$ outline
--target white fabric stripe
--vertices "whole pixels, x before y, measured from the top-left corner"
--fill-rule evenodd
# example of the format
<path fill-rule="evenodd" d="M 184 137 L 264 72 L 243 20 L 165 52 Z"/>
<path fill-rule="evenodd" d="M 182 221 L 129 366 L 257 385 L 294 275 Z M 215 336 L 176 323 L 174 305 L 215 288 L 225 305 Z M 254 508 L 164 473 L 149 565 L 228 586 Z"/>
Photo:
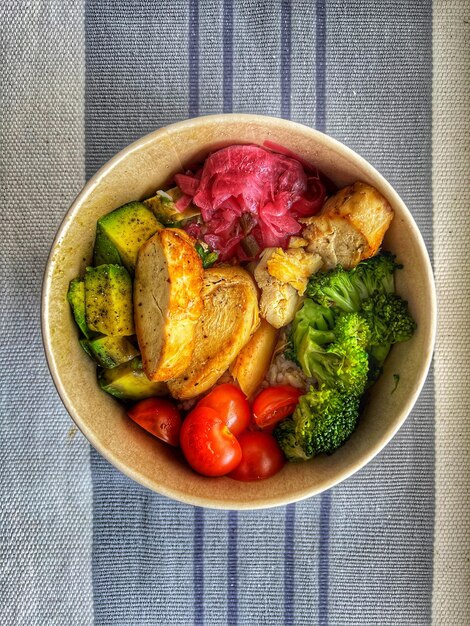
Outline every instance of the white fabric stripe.
<path fill-rule="evenodd" d="M 447 626 L 470 624 L 470 501 L 468 495 L 470 480 L 470 276 L 464 255 L 468 255 L 470 244 L 469 211 L 470 207 L 470 5 L 467 0 L 436 0 L 434 4 L 433 45 L 434 74 L 433 81 L 433 173 L 435 274 L 439 307 L 439 321 L 435 357 L 436 405 L 436 501 L 433 612 L 433 624 Z"/>
<path fill-rule="evenodd" d="M 3 367 L 0 382 L 0 486 L 2 501 L 0 512 L 1 575 L 0 600 L 2 623 L 29 626 L 35 624 L 83 626 L 93 623 L 93 602 L 91 568 L 92 529 L 92 497 L 88 444 L 72 425 L 55 391 L 45 363 L 40 333 L 40 296 L 43 270 L 55 232 L 72 199 L 84 183 L 84 4 L 82 0 L 35 2 L 3 1 L 0 10 L 2 56 L 0 67 L 1 96 L 0 157 L 2 232 L 0 271 L 2 290 L 1 330 Z"/>

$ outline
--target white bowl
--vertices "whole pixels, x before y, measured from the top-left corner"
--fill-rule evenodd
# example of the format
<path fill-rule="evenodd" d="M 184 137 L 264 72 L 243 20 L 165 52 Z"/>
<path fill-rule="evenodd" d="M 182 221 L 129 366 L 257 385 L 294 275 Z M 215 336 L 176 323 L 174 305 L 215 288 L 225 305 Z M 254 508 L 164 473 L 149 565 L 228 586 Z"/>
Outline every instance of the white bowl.
<path fill-rule="evenodd" d="M 51 373 L 61 398 L 74 421 L 96 450 L 123 473 L 150 489 L 180 501 L 206 507 L 230 509 L 253 509 L 283 505 L 312 496 L 339 483 L 363 467 L 391 440 L 410 412 L 422 388 L 431 360 L 435 334 L 436 316 L 435 290 L 430 262 L 422 237 L 408 209 L 389 183 L 364 159 L 334 139 L 300 124 L 275 118 L 254 115 L 226 114 L 190 119 L 158 130 L 137 141 L 112 158 L 85 186 L 67 213 L 53 244 L 44 279 L 42 303 L 42 326 L 45 349 Z M 395 217 L 385 239 L 384 248 L 395 253 L 404 266 L 397 276 L 397 292 L 408 301 L 411 312 L 417 323 L 417 331 L 410 341 L 394 346 L 386 363 L 383 375 L 371 391 L 369 400 L 356 431 L 347 443 L 331 456 L 322 455 L 304 464 L 289 464 L 276 476 L 260 482 L 243 483 L 226 478 L 207 478 L 194 473 L 182 460 L 179 454 L 142 430 L 127 417 L 122 406 L 98 387 L 94 363 L 84 354 L 77 340 L 77 331 L 66 297 L 69 281 L 84 271 L 91 260 L 97 218 L 130 201 L 149 197 L 189 163 L 200 160 L 215 148 L 238 143 L 262 144 L 267 140 L 280 144 L 317 166 L 339 187 L 360 180 L 370 183 L 386 197 L 395 211 Z M 392 395 L 395 373 L 400 374 L 400 383 Z"/>

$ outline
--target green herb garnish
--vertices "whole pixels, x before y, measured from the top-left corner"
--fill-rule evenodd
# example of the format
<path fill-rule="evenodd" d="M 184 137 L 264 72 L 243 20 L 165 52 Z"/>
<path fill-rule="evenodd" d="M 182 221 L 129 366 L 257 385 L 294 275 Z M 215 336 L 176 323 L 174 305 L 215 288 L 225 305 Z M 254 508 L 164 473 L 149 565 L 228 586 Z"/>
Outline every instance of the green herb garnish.
<path fill-rule="evenodd" d="M 215 251 L 211 251 L 209 247 L 206 243 L 202 242 L 196 242 L 195 248 L 201 258 L 202 262 L 203 268 L 206 269 L 210 267 L 217 261 L 218 257 L 218 253 Z"/>

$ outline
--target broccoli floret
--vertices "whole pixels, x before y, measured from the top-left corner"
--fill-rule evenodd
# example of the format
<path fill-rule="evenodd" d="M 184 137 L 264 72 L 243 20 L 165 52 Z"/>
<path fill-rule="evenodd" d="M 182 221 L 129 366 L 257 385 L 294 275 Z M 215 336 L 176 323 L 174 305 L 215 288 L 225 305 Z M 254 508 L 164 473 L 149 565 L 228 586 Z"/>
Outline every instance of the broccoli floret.
<path fill-rule="evenodd" d="M 368 359 L 367 352 L 353 339 L 333 343 L 324 348 L 308 342 L 307 349 L 300 351 L 299 361 L 305 374 L 315 379 L 319 384 L 332 389 L 337 389 L 343 392 L 358 395 L 363 393 L 367 382 L 368 372 Z"/>
<path fill-rule="evenodd" d="M 292 333 L 292 329 L 287 338 L 287 342 L 284 351 L 284 356 L 286 359 L 291 361 L 297 365 L 300 365 L 297 359 L 297 357 L 293 341 Z"/>
<path fill-rule="evenodd" d="M 416 324 L 408 310 L 407 302 L 395 294 L 375 293 L 373 296 L 362 302 L 362 315 L 370 330 L 369 343 L 367 349 L 371 358 L 379 369 L 382 366 L 393 344 L 409 340 L 412 336 L 416 328 Z"/>
<path fill-rule="evenodd" d="M 335 317 L 333 312 L 330 308 L 322 306 L 307 298 L 303 304 L 302 308 L 298 311 L 294 319 L 291 332 L 294 348 L 299 345 L 305 333 L 309 330 L 311 339 L 320 346 L 334 341 L 335 337 L 333 330 L 335 323 Z"/>
<path fill-rule="evenodd" d="M 361 262 L 352 270 L 354 276 L 353 280 L 361 294 L 361 299 L 365 299 L 371 296 L 374 292 L 385 293 L 393 293 L 395 288 L 394 281 L 394 274 L 395 270 L 404 268 L 401 264 L 396 263 L 394 255 L 388 252 L 382 252 L 382 253 Z"/>
<path fill-rule="evenodd" d="M 307 395 L 301 397 L 293 417 L 296 428 L 296 432 L 308 451 L 315 455 L 321 453 L 331 453 L 343 445 L 355 430 L 359 415 L 359 397 L 349 394 L 343 394 L 335 390 L 327 389 L 311 389 Z"/>
<path fill-rule="evenodd" d="M 385 338 L 387 342 L 394 343 L 410 340 L 416 328 L 416 324 L 409 312 L 408 307 L 408 303 L 399 296 L 395 294 L 382 294 L 376 293 L 370 298 L 364 301 L 362 305 L 362 313 L 370 329 L 370 344 L 377 345 L 384 343 Z"/>
<path fill-rule="evenodd" d="M 358 313 L 342 313 L 337 317 L 334 329 L 335 339 L 336 342 L 342 342 L 353 338 L 361 347 L 365 348 L 369 343 L 370 329 L 364 317 Z"/>
<path fill-rule="evenodd" d="M 300 342 L 307 329 L 311 327 L 315 342 L 319 345 L 323 345 L 334 340 L 335 336 L 332 330 L 335 323 L 335 317 L 334 312 L 330 308 L 322 306 L 306 298 L 301 308 L 297 313 L 292 324 L 288 337 L 287 344 L 284 353 L 285 357 L 297 364 L 299 364 L 296 347 Z"/>
<path fill-rule="evenodd" d="M 368 378 L 368 355 L 365 349 L 353 338 L 347 340 L 334 342 L 328 346 L 327 352 L 334 357 L 330 362 L 333 367 L 330 377 L 323 381 L 317 379 L 320 384 L 324 384 L 331 388 L 336 388 L 345 393 L 349 393 L 355 395 L 360 395 L 364 392 Z"/>
<path fill-rule="evenodd" d="M 361 262 L 354 268 L 348 271 L 338 266 L 332 271 L 315 274 L 310 278 L 306 293 L 312 299 L 322 305 L 338 307 L 341 311 L 350 312 L 358 312 L 361 307 L 361 301 L 366 299 L 376 292 L 383 293 L 394 293 L 394 271 L 403 267 L 395 262 L 395 256 L 389 253 L 383 253 Z"/>
<path fill-rule="evenodd" d="M 387 348 L 385 356 L 382 352 L 379 347 L 369 347 L 368 350 L 369 365 L 368 374 L 368 383 L 366 388 L 370 388 L 379 378 L 383 372 L 383 364 L 391 346 Z M 375 348 L 379 348 L 377 353 L 377 357 L 370 352 Z"/>
<path fill-rule="evenodd" d="M 329 344 L 327 347 L 320 346 L 311 338 L 312 332 L 308 329 L 296 351 L 299 362 L 305 375 L 313 378 L 321 385 L 331 388 L 336 388 L 346 393 L 357 394 L 363 393 L 367 382 L 368 366 L 368 357 L 366 352 L 356 341 L 352 340 Z"/>
<path fill-rule="evenodd" d="M 359 314 L 353 313 L 349 314 L 343 313 L 335 320 L 330 309 L 306 300 L 303 307 L 294 320 L 292 336 L 295 355 L 297 360 L 306 376 L 312 377 L 321 385 L 357 395 L 363 393 L 367 381 L 368 365 L 368 358 L 364 347 L 368 340 L 368 326 Z M 307 308 L 307 313 L 303 313 L 303 308 Z M 322 330 L 326 328 L 331 330 Z"/>
<path fill-rule="evenodd" d="M 361 302 L 361 295 L 352 279 L 352 272 L 344 270 L 341 266 L 337 266 L 336 268 L 330 271 L 317 273 L 310 277 L 306 292 L 307 296 L 319 304 L 327 307 L 334 306 L 338 307 L 341 311 L 350 312 L 355 312 L 359 311 Z"/>
<path fill-rule="evenodd" d="M 280 446 L 288 460 L 306 460 L 320 453 L 331 453 L 344 444 L 356 428 L 359 415 L 359 398 L 350 394 L 343 394 L 335 390 L 323 388 L 317 390 L 312 387 L 308 393 L 301 397 L 292 418 L 284 421 L 276 427 L 274 433 Z"/>
<path fill-rule="evenodd" d="M 293 462 L 307 461 L 312 456 L 308 456 L 299 442 L 297 438 L 295 424 L 291 418 L 287 418 L 277 425 L 274 431 L 274 435 L 276 438 L 288 461 Z"/>

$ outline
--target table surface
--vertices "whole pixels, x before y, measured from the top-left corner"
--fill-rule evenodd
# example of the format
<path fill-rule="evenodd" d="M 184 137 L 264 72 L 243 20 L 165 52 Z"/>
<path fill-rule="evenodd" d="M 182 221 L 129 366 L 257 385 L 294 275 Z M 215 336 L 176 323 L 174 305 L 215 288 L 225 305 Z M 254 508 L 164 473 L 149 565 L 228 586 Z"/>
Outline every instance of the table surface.
<path fill-rule="evenodd" d="M 133 624 L 332 624 L 457 625 L 470 623 L 470 506 L 469 343 L 470 276 L 462 267 L 469 242 L 469 4 L 464 0 L 380 0 L 188 0 L 105 0 L 7 0 L 2 4 L 1 121 L 2 304 L 1 319 L 2 354 L 0 445 L 2 500 L 0 515 L 2 582 L 0 596 L 4 624 Z M 231 111 L 259 113 L 289 118 L 326 132 L 365 156 L 396 187 L 415 217 L 434 263 L 440 318 L 434 364 L 415 409 L 396 437 L 374 461 L 346 482 L 305 502 L 272 510 L 240 513 L 204 510 L 176 503 L 136 485 L 104 461 L 76 430 L 56 394 L 45 363 L 40 336 L 40 295 L 43 272 L 52 239 L 69 204 L 88 178 L 117 151 L 151 130 L 190 116 Z"/>

